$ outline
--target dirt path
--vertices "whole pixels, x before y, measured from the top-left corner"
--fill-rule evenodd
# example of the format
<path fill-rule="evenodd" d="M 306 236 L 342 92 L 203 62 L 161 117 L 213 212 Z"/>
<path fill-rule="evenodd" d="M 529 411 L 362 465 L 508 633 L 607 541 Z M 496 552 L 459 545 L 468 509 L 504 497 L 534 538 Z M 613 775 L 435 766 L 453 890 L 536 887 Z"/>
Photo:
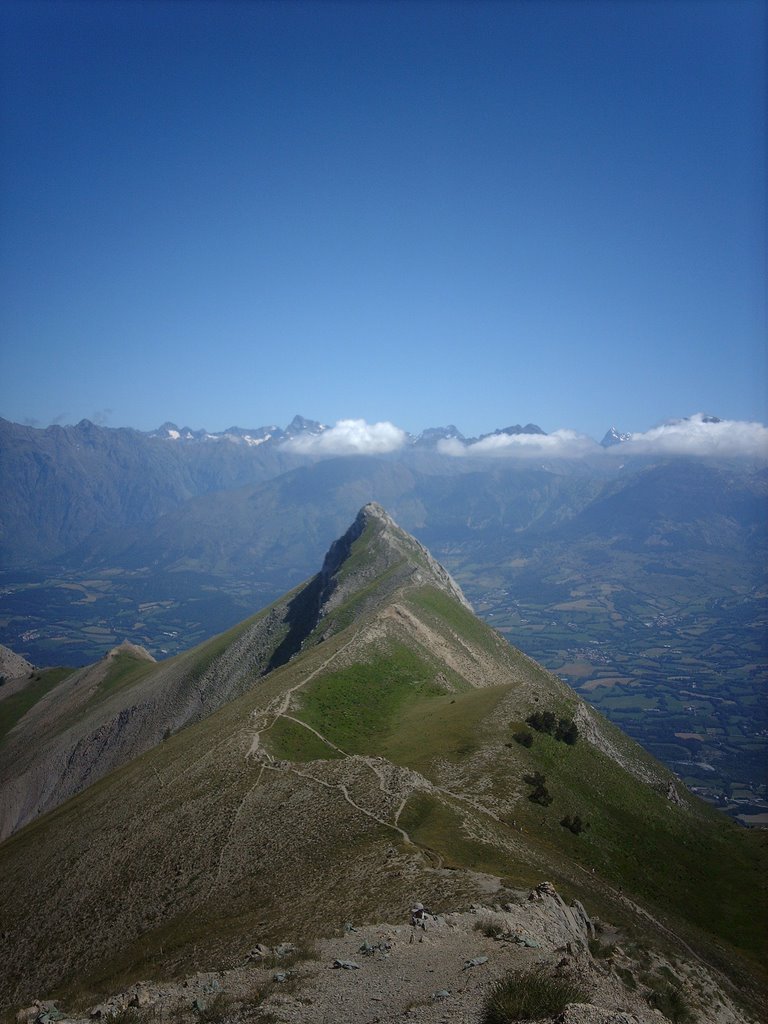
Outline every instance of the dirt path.
<path fill-rule="evenodd" d="M 254 714 L 257 722 L 272 715 L 272 721 L 266 721 L 256 729 L 246 756 L 248 758 L 256 755 L 259 751 L 261 734 L 272 728 L 278 719 L 287 715 L 293 694 L 305 686 L 313 679 L 321 673 L 346 650 L 356 643 L 360 642 L 361 636 L 355 636 L 331 654 L 327 659 L 300 681 L 286 691 L 282 697 L 275 700 L 264 710 Z M 335 746 L 318 733 L 315 734 L 330 746 Z"/>

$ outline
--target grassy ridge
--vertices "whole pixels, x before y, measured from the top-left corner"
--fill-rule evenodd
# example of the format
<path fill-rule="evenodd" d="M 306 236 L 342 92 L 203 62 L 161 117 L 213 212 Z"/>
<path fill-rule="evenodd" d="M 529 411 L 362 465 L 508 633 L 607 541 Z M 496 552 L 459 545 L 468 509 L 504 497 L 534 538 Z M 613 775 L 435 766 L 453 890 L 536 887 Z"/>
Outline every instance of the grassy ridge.
<path fill-rule="evenodd" d="M 486 653 L 497 655 L 499 651 L 499 640 L 493 630 L 457 601 L 446 593 L 434 587 L 421 587 L 409 595 L 408 604 L 423 614 L 445 626 L 464 639 L 470 641 Z"/>
<path fill-rule="evenodd" d="M 83 713 L 120 692 L 130 687 L 152 673 L 157 668 L 157 663 L 140 658 L 129 652 L 122 651 L 110 657 L 110 663 L 103 678 L 83 709 Z"/>
<path fill-rule="evenodd" d="M 636 897 L 723 939 L 759 962 L 764 952 L 765 885 L 760 874 L 765 852 L 761 837 L 740 829 L 698 801 L 694 813 L 669 801 L 664 791 L 639 782 L 582 738 L 574 747 L 538 733 L 530 750 L 510 742 L 517 723 L 504 717 L 504 704 L 514 697 L 514 686 L 492 687 L 449 695 L 430 685 L 425 663 L 402 647 L 395 655 L 322 677 L 308 690 L 300 717 L 350 753 L 375 754 L 418 771 L 438 782 L 437 759 L 463 765 L 470 790 L 476 784 L 493 807 L 503 807 L 501 828 L 515 819 L 531 845 L 540 845 L 550 859 L 575 862 Z M 440 798 L 421 794 L 410 798 L 402 824 L 416 839 L 454 864 L 509 875 L 529 874 L 504 851 L 462 836 L 457 813 Z M 537 771 L 545 776 L 554 801 L 546 808 L 528 800 L 532 788 L 522 777 Z M 577 814 L 590 826 L 579 836 L 559 824 L 564 816 Z M 328 757 L 319 741 L 312 745 L 315 756 Z M 293 756 L 299 749 L 283 744 L 283 756 Z M 482 754 L 489 746 L 497 751 L 490 759 Z M 565 711 L 554 696 L 552 707 Z M 639 760 L 651 760 L 637 751 Z"/>
<path fill-rule="evenodd" d="M 73 673 L 76 669 L 65 667 L 58 667 L 39 671 L 34 673 L 34 678 L 21 690 L 3 699 L 0 688 L 0 746 L 6 735 L 23 716 L 43 697 L 63 680 Z"/>
<path fill-rule="evenodd" d="M 331 746 L 323 741 L 311 731 L 292 721 L 283 717 L 276 720 L 267 732 L 262 734 L 262 741 L 273 757 L 299 762 L 339 758 L 343 756 Z"/>
<path fill-rule="evenodd" d="M 511 687 L 491 687 L 454 694 L 441 693 L 428 701 L 419 700 L 401 709 L 394 728 L 380 738 L 376 750 L 393 761 L 415 769 L 430 778 L 434 776 L 431 765 L 436 758 L 444 758 L 451 761 L 464 761 L 480 749 L 482 742 L 481 724 L 487 716 L 491 716 L 500 700 L 510 692 Z"/>
<path fill-rule="evenodd" d="M 436 669 L 403 645 L 392 645 L 388 652 L 375 661 L 361 662 L 338 671 L 324 674 L 303 694 L 303 706 L 298 716 L 349 753 L 370 753 L 377 740 L 392 730 L 403 707 L 421 696 L 442 694 L 443 690 L 435 683 Z"/>
<path fill-rule="evenodd" d="M 758 959 L 764 954 L 765 886 L 760 870 L 761 837 L 745 832 L 701 803 L 694 814 L 668 800 L 665 794 L 636 782 L 591 745 L 581 742 L 572 748 L 540 734 L 522 757 L 545 776 L 554 801 L 547 809 L 535 809 L 555 829 L 565 814 L 577 814 L 591 826 L 578 837 L 561 828 L 564 851 L 611 882 L 718 935 Z"/>

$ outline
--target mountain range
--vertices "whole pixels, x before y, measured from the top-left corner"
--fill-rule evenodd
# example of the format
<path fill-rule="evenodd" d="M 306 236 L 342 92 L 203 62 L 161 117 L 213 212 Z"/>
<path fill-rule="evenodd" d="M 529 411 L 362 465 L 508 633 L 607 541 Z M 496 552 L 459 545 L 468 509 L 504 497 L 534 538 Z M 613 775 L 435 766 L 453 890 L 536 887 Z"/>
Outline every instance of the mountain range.
<path fill-rule="evenodd" d="M 621 934 L 622 959 L 607 965 L 602 997 L 614 1014 L 671 988 L 709 1019 L 744 1023 L 760 998 L 765 917 L 761 833 L 740 828 L 691 794 L 672 773 L 550 674 L 475 616 L 460 587 L 419 541 L 401 529 L 381 506 L 368 503 L 327 551 L 318 573 L 233 629 L 161 663 L 136 646 L 122 644 L 99 662 L 45 683 L 45 673 L 32 673 L 21 686 L 0 740 L 4 842 L 0 843 L 1 997 L 8 1006 L 55 995 L 61 1004 L 85 1006 L 139 980 L 183 978 L 208 970 L 221 984 L 250 957 L 256 939 L 265 950 L 378 922 L 397 922 L 417 898 L 437 914 L 483 902 L 514 907 L 528 890 L 553 913 L 585 916 L 583 904 Z M 576 930 L 567 944 L 542 920 L 535 946 L 540 969 L 555 973 L 571 966 L 603 977 L 595 956 L 614 957 Z M 574 1022 L 616 1019 L 584 1009 L 566 1018 Z M 270 1005 L 280 1016 L 290 1012 L 284 999 Z M 133 1018 L 143 1021 L 138 994 Z"/>
<path fill-rule="evenodd" d="M 168 423 L 153 431 L 101 427 L 86 419 L 73 426 L 53 426 L 43 429 L 19 425 L 0 418 L 0 479 L 6 499 L 0 512 L 0 565 L 36 564 L 57 557 L 105 529 L 139 525 L 174 511 L 192 498 L 273 479 L 287 470 L 312 463 L 329 453 L 290 445 L 298 439 L 319 438 L 329 427 L 298 415 L 284 429 L 274 425 L 251 428 L 232 427 L 218 434 Z M 488 438 L 519 435 L 547 437 L 541 428 L 531 423 L 507 427 L 467 439 L 455 426 L 428 428 L 418 435 L 405 435 L 404 458 L 411 456 L 428 471 L 436 465 L 446 470 L 450 461 L 436 456 L 438 443 L 449 439 L 470 445 Z M 454 463 L 451 472 L 461 469 Z"/>
<path fill-rule="evenodd" d="M 700 792 L 749 824 L 760 824 L 768 811 L 764 774 L 768 720 L 761 687 L 768 667 L 767 537 L 768 473 L 764 462 L 749 458 L 653 456 L 455 458 L 440 445 L 462 437 L 456 427 L 433 428 L 391 453 L 334 455 L 296 449 L 290 439 L 320 438 L 333 429 L 297 416 L 286 428 L 267 427 L 213 435 L 168 425 L 150 434 L 89 424 L 41 430 L 0 422 L 0 640 L 37 665 L 84 665 L 127 640 L 161 659 L 211 637 L 304 580 L 362 503 L 375 499 L 449 567 L 481 614 L 511 641 L 560 675 Z M 547 438 L 530 423 L 483 436 Z M 696 427 L 717 426 L 713 416 Z"/>

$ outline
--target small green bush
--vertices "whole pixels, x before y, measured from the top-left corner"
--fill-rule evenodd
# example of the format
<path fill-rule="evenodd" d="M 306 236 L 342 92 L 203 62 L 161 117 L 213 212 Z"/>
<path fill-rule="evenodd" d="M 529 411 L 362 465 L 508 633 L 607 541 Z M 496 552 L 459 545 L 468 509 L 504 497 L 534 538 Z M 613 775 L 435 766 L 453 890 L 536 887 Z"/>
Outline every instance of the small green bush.
<path fill-rule="evenodd" d="M 539 772 L 523 775 L 523 780 L 528 784 L 534 787 L 528 798 L 533 802 L 535 802 L 545 807 L 552 803 L 553 799 L 545 784 L 546 780 L 545 776 Z"/>
<path fill-rule="evenodd" d="M 581 984 L 569 978 L 551 975 L 541 968 L 535 968 L 525 971 L 517 972 L 497 982 L 492 989 L 484 1005 L 481 1024 L 509 1024 L 516 1021 L 535 1020 L 553 1016 L 563 1011 L 568 1004 L 588 1001 L 589 994 Z"/>
<path fill-rule="evenodd" d="M 574 835 L 578 835 L 585 830 L 584 829 L 589 827 L 589 823 L 583 823 L 579 815 L 566 815 L 561 819 L 560 824 L 571 831 Z"/>
<path fill-rule="evenodd" d="M 554 735 L 556 739 L 569 745 L 575 745 L 578 738 L 578 729 L 574 721 L 570 719 L 560 719 Z"/>
<path fill-rule="evenodd" d="M 513 734 L 513 739 L 519 744 L 527 748 L 531 747 L 533 743 L 533 736 L 531 732 L 526 730 L 521 730 Z"/>
<path fill-rule="evenodd" d="M 529 796 L 529 800 L 545 807 L 550 805 L 554 799 L 544 784 L 539 786 L 536 786 Z"/>
<path fill-rule="evenodd" d="M 535 712 L 526 718 L 526 723 L 537 731 L 553 736 L 556 740 L 571 745 L 575 745 L 578 738 L 578 729 L 573 719 L 562 718 L 558 720 L 552 711 Z"/>
<path fill-rule="evenodd" d="M 109 1024 L 138 1024 L 141 1019 L 141 1015 L 139 1009 L 134 1007 L 124 1007 L 118 1010 L 113 1013 L 108 1015 Z"/>
<path fill-rule="evenodd" d="M 526 723 L 537 731 L 553 735 L 557 726 L 557 721 L 556 717 L 552 712 L 548 711 L 543 712 L 537 711 L 526 718 Z"/>

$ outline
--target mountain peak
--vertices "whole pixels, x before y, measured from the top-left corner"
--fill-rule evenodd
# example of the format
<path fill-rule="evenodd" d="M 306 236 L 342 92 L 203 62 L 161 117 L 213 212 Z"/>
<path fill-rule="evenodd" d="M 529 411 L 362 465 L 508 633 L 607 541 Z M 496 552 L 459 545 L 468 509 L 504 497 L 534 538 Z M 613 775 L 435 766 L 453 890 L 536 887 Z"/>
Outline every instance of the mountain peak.
<path fill-rule="evenodd" d="M 27 660 L 4 645 L 0 645 L 0 680 L 11 679 L 26 676 L 33 670 L 34 666 Z"/>
<path fill-rule="evenodd" d="M 325 601 L 328 607 L 335 606 L 378 576 L 387 574 L 387 590 L 391 591 L 393 585 L 418 585 L 431 584 L 446 592 L 471 611 L 471 607 L 458 585 L 449 574 L 416 539 L 401 528 L 381 505 L 372 501 L 361 508 L 349 529 L 331 545 L 324 561 L 320 575 L 324 581 Z"/>
<path fill-rule="evenodd" d="M 632 435 L 631 433 L 623 432 L 619 432 L 615 426 L 611 426 L 602 439 L 600 443 L 602 447 L 609 447 L 627 442 L 631 439 Z"/>
<path fill-rule="evenodd" d="M 142 661 L 156 662 L 156 659 L 142 646 L 133 643 L 127 640 L 123 640 L 120 644 L 114 647 L 104 656 L 108 660 L 114 659 L 121 655 L 127 655 L 136 660 Z"/>

